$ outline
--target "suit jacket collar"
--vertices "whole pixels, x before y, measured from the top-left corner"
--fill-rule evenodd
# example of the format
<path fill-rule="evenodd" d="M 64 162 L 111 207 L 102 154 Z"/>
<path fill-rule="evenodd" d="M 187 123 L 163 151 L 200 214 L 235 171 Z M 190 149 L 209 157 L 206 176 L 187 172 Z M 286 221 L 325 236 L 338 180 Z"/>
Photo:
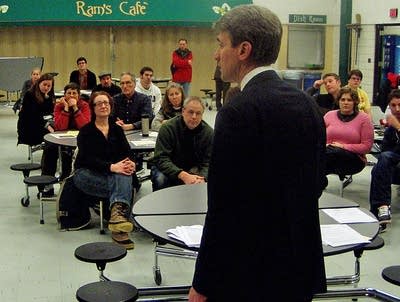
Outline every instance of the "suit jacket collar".
<path fill-rule="evenodd" d="M 268 70 L 272 70 L 272 67 L 270 66 L 261 66 L 252 70 L 244 76 L 240 84 L 241 90 L 243 90 L 247 83 L 254 77 L 260 73 Z"/>

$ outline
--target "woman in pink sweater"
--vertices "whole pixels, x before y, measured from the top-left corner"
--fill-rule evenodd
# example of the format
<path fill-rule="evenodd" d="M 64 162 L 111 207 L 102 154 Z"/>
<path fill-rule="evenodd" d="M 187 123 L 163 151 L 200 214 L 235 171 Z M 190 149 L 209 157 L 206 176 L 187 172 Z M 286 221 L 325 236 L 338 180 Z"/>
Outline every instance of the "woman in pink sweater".
<path fill-rule="evenodd" d="M 339 110 L 335 110 L 327 112 L 324 117 L 326 128 L 327 139 L 326 162 L 326 174 L 350 175 L 358 173 L 365 167 L 366 161 L 366 155 L 371 149 L 373 142 L 373 126 L 368 115 L 363 112 L 359 112 L 358 107 L 359 100 L 357 92 L 348 87 L 340 88 L 338 96 Z"/>

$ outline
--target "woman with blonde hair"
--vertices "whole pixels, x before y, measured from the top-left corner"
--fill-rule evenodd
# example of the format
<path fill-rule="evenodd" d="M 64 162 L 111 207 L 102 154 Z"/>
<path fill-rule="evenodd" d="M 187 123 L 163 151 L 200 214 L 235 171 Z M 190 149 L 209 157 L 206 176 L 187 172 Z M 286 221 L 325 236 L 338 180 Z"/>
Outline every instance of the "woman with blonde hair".
<path fill-rule="evenodd" d="M 154 131 L 158 131 L 163 123 L 168 120 L 178 115 L 181 115 L 183 102 L 185 98 L 184 91 L 181 85 L 174 82 L 168 84 L 159 112 L 156 115 L 152 122 L 151 127 Z"/>

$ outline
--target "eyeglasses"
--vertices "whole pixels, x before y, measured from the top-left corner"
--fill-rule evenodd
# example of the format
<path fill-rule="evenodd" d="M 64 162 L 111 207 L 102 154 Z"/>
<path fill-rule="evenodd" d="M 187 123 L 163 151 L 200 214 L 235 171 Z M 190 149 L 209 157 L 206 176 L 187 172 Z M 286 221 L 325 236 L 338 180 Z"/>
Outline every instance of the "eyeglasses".
<path fill-rule="evenodd" d="M 110 107 L 110 102 L 108 101 L 99 101 L 93 104 L 96 105 L 94 106 L 100 107 L 104 105 L 108 107 L 109 105 Z"/>

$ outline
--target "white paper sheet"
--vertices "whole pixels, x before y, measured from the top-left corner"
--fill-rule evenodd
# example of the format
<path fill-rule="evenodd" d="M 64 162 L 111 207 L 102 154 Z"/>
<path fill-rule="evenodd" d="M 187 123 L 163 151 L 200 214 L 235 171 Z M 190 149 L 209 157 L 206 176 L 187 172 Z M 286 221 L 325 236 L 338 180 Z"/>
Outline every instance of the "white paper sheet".
<path fill-rule="evenodd" d="M 376 219 L 368 215 L 362 211 L 358 208 L 339 208 L 335 209 L 323 209 L 324 212 L 331 217 L 336 221 L 339 223 L 369 223 L 377 221 Z"/>
<path fill-rule="evenodd" d="M 203 230 L 203 226 L 201 225 L 193 225 L 191 226 L 177 226 L 176 228 L 172 229 L 168 229 L 166 232 L 168 236 L 174 239 L 181 241 L 190 247 L 199 247 L 202 235 Z"/>
<path fill-rule="evenodd" d="M 353 229 L 349 226 L 344 224 L 333 224 L 329 225 L 320 225 L 323 244 L 329 245 L 335 247 L 353 244 L 369 243 L 371 239 L 362 235 Z"/>
<path fill-rule="evenodd" d="M 153 147 L 155 146 L 155 142 L 152 140 L 148 140 L 144 139 L 142 140 L 134 141 L 130 141 L 136 146 L 149 146 Z"/>
<path fill-rule="evenodd" d="M 71 131 L 68 131 L 64 133 L 51 133 L 52 136 L 59 139 L 66 138 L 73 138 L 78 136 L 79 132 L 80 131 L 73 130 L 69 130 Z"/>

